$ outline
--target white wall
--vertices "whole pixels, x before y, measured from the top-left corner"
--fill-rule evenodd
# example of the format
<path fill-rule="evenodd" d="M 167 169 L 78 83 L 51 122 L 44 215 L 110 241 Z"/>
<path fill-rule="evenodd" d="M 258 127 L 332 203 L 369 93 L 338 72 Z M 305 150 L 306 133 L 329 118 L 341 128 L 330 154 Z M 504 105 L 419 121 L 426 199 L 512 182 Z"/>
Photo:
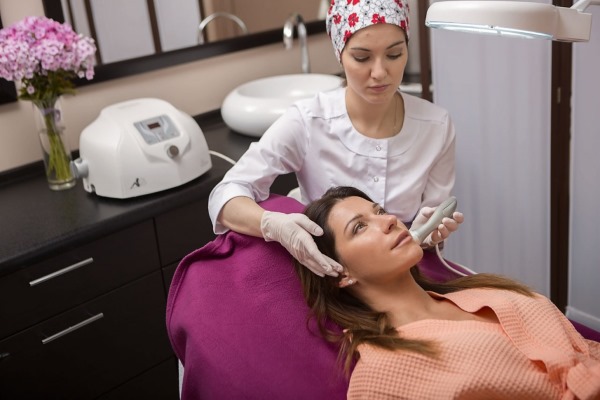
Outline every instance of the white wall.
<path fill-rule="evenodd" d="M 600 106 L 600 6 L 591 6 L 585 11 L 593 14 L 592 33 L 590 41 L 586 43 L 577 43 L 573 45 L 573 78 L 572 147 L 570 233 L 570 270 L 567 315 L 575 320 L 600 331 L 600 296 L 597 291 L 600 280 L 600 210 L 599 204 L 600 194 L 599 176 L 600 168 Z"/>
<path fill-rule="evenodd" d="M 62 102 L 67 135 L 72 150 L 78 148 L 79 135 L 83 128 L 96 118 L 102 107 L 124 100 L 143 97 L 160 97 L 188 114 L 195 115 L 220 108 L 223 99 L 234 87 L 248 80 L 275 74 L 298 73 L 301 69 L 299 45 L 287 52 L 279 42 L 271 45 L 211 58 L 124 78 L 94 84 L 80 88 L 75 96 L 66 96 Z M 35 134 L 32 107 L 30 103 L 20 101 L 0 106 L 0 172 L 41 160 L 41 149 Z M 340 69 L 327 34 L 309 36 L 308 43 L 312 73 L 339 73 Z M 29 15 L 44 15 L 41 0 L 0 0 L 0 12 L 5 27 Z"/>
<path fill-rule="evenodd" d="M 500 273 L 522 281 L 545 295 L 549 295 L 549 228 L 550 101 L 551 79 L 551 43 L 547 41 L 504 38 L 447 31 L 431 30 L 432 44 L 432 76 L 434 101 L 449 110 L 455 124 L 457 133 L 456 162 L 457 182 L 455 188 L 460 210 L 465 214 L 465 221 L 458 232 L 449 239 L 444 252 L 446 257 L 477 271 Z"/>

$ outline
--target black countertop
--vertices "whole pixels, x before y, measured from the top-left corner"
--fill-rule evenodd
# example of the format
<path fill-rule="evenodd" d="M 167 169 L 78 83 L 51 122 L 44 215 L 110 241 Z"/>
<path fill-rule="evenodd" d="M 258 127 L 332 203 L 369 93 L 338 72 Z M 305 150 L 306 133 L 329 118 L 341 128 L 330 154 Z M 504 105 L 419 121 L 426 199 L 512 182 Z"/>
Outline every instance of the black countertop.
<path fill-rule="evenodd" d="M 210 191 L 222 178 L 231 165 L 219 157 L 211 156 L 213 165 L 208 172 L 190 182 L 172 189 L 144 196 L 127 199 L 117 199 L 105 198 L 86 192 L 80 180 L 73 189 L 57 192 L 49 189 L 43 173 L 43 167 L 40 163 L 35 170 L 36 174 L 3 175 L 0 187 L 0 276 L 13 272 L 20 267 L 50 255 L 137 223 L 177 207 L 190 203 L 207 196 Z M 217 151 L 237 161 L 252 142 L 258 139 L 233 132 L 224 124 L 218 111 L 195 118 L 204 133 L 210 150 Z"/>

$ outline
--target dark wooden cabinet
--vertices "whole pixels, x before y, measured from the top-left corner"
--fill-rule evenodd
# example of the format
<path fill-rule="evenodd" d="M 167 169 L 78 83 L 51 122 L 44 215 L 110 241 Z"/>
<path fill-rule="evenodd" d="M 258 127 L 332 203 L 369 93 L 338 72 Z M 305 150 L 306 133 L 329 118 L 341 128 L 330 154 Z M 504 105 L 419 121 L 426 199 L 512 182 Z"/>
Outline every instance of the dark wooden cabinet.
<path fill-rule="evenodd" d="M 172 358 L 154 367 L 106 394 L 98 398 L 98 400 L 121 400 L 125 399 L 130 400 L 136 399 L 151 400 L 158 400 L 178 398 L 179 389 L 177 384 L 178 380 L 178 367 L 176 358 Z"/>
<path fill-rule="evenodd" d="M 37 399 L 50 398 L 73 399 L 93 399 L 163 362 L 173 358 L 172 352 L 164 326 L 165 298 L 163 294 L 163 283 L 161 273 L 157 271 L 35 325 L 0 342 L 0 351 L 4 356 L 0 364 L 0 375 L 2 379 L 0 386 L 0 399 Z M 177 389 L 177 381 L 171 373 L 172 382 L 161 377 L 161 385 Z"/>
<path fill-rule="evenodd" d="M 122 219 L 130 218 L 130 224 L 117 228 L 109 228 L 105 235 L 90 235 L 87 240 L 66 241 L 61 251 L 48 251 L 30 262 L 22 263 L 8 273 L 0 274 L 0 399 L 130 399 L 134 398 L 174 400 L 179 398 L 178 372 L 177 361 L 168 340 L 165 319 L 167 294 L 172 277 L 181 258 L 214 238 L 207 210 L 208 187 L 183 200 L 174 193 L 170 202 L 159 196 L 149 200 L 149 212 L 144 218 L 129 216 L 141 212 L 133 203 L 119 203 L 85 195 L 79 200 L 86 205 L 94 201 L 93 211 L 99 205 L 125 207 Z"/>
<path fill-rule="evenodd" d="M 179 398 L 177 361 L 168 340 L 165 318 L 168 290 L 179 261 L 186 255 L 214 239 L 207 208 L 209 193 L 232 165 L 212 156 L 213 168 L 192 182 L 164 192 L 125 200 L 103 198 L 87 193 L 80 187 L 61 192 L 49 191 L 44 176 L 26 174 L 0 182 L 0 399 L 104 399 L 147 399 L 174 400 Z M 218 118 L 204 130 L 210 148 L 218 148 L 237 160 L 253 140 L 230 132 Z M 292 174 L 277 178 L 271 192 L 285 195 L 298 184 Z"/>
<path fill-rule="evenodd" d="M 49 257 L 41 261 L 0 279 L 0 314 L 4 320 L 11 323 L 0 323 L 0 338 L 3 338 L 95 297 L 160 268 L 155 236 L 152 221 L 147 221 L 54 256 Z"/>
<path fill-rule="evenodd" d="M 169 289 L 178 264 L 179 263 L 174 263 L 162 269 L 163 281 L 165 289 L 165 294 L 168 295 Z"/>

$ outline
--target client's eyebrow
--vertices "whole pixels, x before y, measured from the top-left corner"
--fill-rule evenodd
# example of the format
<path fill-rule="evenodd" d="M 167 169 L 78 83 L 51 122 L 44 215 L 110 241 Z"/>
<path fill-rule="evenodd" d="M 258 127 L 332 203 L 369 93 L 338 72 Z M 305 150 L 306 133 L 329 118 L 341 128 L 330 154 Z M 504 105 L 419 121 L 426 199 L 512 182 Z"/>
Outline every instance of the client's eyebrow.
<path fill-rule="evenodd" d="M 348 222 L 344 229 L 344 232 L 346 232 L 348 228 L 352 223 L 358 219 L 363 218 L 363 214 L 357 214 L 350 220 Z M 377 209 L 379 206 L 379 204 L 377 203 L 372 203 L 372 207 L 373 209 Z"/>

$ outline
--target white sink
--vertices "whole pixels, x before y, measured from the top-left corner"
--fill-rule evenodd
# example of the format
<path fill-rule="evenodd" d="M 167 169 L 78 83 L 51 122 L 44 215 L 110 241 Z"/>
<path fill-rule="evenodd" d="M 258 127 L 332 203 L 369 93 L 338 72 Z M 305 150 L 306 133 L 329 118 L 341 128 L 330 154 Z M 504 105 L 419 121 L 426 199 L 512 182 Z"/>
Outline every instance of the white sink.
<path fill-rule="evenodd" d="M 222 119 L 232 130 L 249 136 L 260 137 L 275 120 L 283 114 L 288 107 L 298 100 L 311 97 L 319 92 L 331 90 L 341 86 L 342 78 L 334 75 L 308 73 L 310 74 L 295 74 L 275 76 L 254 80 L 239 86 L 227 95 L 221 108 Z"/>

